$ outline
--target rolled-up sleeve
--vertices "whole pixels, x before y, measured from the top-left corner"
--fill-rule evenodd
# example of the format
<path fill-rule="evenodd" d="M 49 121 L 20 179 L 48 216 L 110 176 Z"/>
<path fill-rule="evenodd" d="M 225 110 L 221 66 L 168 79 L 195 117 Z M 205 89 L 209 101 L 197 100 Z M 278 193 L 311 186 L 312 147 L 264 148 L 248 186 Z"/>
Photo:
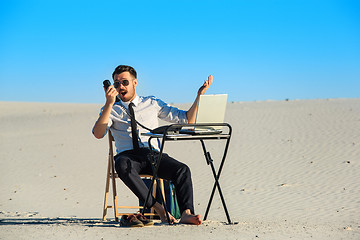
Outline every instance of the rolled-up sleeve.
<path fill-rule="evenodd" d="M 106 135 L 113 122 L 112 117 L 113 116 L 110 116 L 108 121 L 107 128 L 105 132 L 103 137 Z M 99 116 L 100 117 L 104 108 L 103 106 L 100 111 Z M 92 129 L 92 133 L 94 136 L 94 130 L 95 124 L 94 127 Z"/>
<path fill-rule="evenodd" d="M 178 108 L 171 106 L 167 104 L 161 100 L 160 99 L 156 99 L 157 105 L 158 105 L 160 109 L 158 113 L 158 117 L 163 120 L 169 122 L 173 123 L 186 124 L 187 122 L 187 120 L 186 111 L 178 109 Z"/>

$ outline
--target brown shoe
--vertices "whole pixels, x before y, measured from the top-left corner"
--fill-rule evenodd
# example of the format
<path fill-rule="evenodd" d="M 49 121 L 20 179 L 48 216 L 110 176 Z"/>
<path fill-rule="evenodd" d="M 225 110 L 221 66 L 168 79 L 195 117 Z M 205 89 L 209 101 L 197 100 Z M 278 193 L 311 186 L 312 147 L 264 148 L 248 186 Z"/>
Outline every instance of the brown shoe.
<path fill-rule="evenodd" d="M 150 226 L 154 225 L 154 222 L 148 219 L 140 213 L 139 213 L 135 215 L 137 219 L 141 221 L 142 222 L 144 226 Z"/>
<path fill-rule="evenodd" d="M 142 227 L 145 225 L 139 220 L 138 220 L 134 214 L 129 214 L 131 215 L 123 215 L 120 221 L 120 226 L 123 227 Z"/>

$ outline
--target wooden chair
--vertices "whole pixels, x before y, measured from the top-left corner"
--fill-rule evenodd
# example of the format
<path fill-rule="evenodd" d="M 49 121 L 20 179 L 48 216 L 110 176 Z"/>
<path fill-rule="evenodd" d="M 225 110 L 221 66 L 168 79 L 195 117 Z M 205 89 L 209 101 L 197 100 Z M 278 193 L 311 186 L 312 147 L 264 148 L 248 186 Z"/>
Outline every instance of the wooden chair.
<path fill-rule="evenodd" d="M 113 207 L 114 211 L 115 220 L 118 221 L 120 216 L 133 213 L 135 211 L 128 213 L 119 212 L 119 209 L 133 209 L 138 209 L 138 211 L 144 207 L 138 205 L 136 206 L 126 206 L 118 205 L 117 199 L 118 195 L 117 196 L 116 179 L 118 176 L 115 171 L 114 162 L 114 157 L 113 144 L 114 140 L 109 130 L 108 134 L 109 144 L 108 164 L 106 181 L 105 194 L 103 209 L 103 221 L 105 221 L 107 217 L 107 210 Z M 113 205 L 108 205 L 109 192 L 110 184 L 112 185 Z M 150 213 L 143 214 L 152 218 L 155 216 L 159 216 L 155 212 L 153 208 L 151 208 Z M 162 179 L 160 179 L 160 186 L 161 192 L 165 200 L 164 189 L 164 184 Z M 153 187 L 153 192 L 154 198 L 156 195 L 156 181 Z M 139 175 L 143 178 L 151 178 L 151 175 Z"/>

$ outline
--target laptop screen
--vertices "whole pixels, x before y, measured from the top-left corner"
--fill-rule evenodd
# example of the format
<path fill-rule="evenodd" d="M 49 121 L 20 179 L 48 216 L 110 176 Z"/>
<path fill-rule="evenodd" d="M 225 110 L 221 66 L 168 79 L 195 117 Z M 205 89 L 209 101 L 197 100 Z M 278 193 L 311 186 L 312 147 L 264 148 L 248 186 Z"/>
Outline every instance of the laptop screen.
<path fill-rule="evenodd" d="M 211 95 L 200 95 L 195 123 L 223 123 L 224 121 L 226 107 L 227 101 L 227 94 L 215 94 Z M 214 126 L 215 129 L 220 129 L 223 127 L 216 127 Z"/>

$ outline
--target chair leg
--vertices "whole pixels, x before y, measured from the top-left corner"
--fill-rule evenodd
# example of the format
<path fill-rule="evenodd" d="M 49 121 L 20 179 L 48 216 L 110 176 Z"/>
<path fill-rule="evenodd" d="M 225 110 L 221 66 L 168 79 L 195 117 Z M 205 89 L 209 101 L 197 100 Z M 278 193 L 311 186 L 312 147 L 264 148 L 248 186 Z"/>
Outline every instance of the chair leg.
<path fill-rule="evenodd" d="M 108 205 L 109 188 L 110 182 L 110 155 L 109 158 L 107 173 L 106 183 L 105 192 L 104 202 L 103 209 L 103 219 L 101 220 L 105 221 L 106 220 Z"/>
<path fill-rule="evenodd" d="M 164 184 L 163 179 L 160 179 L 160 184 L 161 192 L 163 196 L 163 199 L 166 200 L 165 195 Z"/>
<path fill-rule="evenodd" d="M 114 205 L 113 203 L 115 219 L 117 221 L 119 220 L 118 217 L 119 216 L 118 212 L 117 195 L 116 185 L 115 172 L 113 156 L 111 156 L 111 176 L 113 191 L 113 199 Z"/>
<path fill-rule="evenodd" d="M 156 212 L 155 211 L 153 207 L 151 207 L 150 212 L 151 216 L 150 214 L 150 219 L 154 219 L 154 215 L 152 215 Z M 156 188 L 157 190 L 156 186 L 156 182 L 154 182 L 153 191 L 152 195 L 156 198 Z"/>

